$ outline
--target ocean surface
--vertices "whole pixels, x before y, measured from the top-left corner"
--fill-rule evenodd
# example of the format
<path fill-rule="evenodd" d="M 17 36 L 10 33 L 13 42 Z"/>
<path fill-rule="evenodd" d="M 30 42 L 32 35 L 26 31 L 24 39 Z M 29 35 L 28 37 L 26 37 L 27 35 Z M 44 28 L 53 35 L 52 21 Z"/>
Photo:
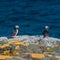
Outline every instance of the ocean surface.
<path fill-rule="evenodd" d="M 19 25 L 20 26 L 18 35 L 42 35 L 42 32 L 45 25 L 48 25 L 49 27 L 49 36 L 51 37 L 60 38 L 60 0 L 0 0 L 0 36 L 10 36 L 14 26 L 17 25 Z"/>

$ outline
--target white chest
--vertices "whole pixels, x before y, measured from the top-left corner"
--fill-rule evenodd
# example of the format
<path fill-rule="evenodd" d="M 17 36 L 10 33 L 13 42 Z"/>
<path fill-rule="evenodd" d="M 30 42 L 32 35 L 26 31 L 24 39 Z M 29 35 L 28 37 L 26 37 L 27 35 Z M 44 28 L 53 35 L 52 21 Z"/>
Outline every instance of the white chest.
<path fill-rule="evenodd" d="M 16 35 L 18 34 L 18 29 L 17 28 L 15 36 Z"/>

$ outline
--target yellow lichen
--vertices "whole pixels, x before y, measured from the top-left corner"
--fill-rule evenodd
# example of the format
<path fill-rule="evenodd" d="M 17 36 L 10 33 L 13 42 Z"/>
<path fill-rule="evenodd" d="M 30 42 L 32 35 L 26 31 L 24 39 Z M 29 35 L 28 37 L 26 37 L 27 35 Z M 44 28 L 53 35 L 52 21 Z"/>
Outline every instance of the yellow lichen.
<path fill-rule="evenodd" d="M 21 47 L 18 46 L 16 46 L 15 49 L 17 50 Z"/>
<path fill-rule="evenodd" d="M 37 54 L 33 53 L 31 54 L 32 58 L 38 58 L 36 59 L 44 58 L 44 54 Z"/>
<path fill-rule="evenodd" d="M 19 54 L 18 53 L 17 51 L 13 51 L 13 54 L 14 56 Z"/>
<path fill-rule="evenodd" d="M 30 55 L 32 58 L 37 58 L 38 59 L 46 57 L 44 55 L 44 54 L 32 53 L 27 52 L 22 54 Z"/>
<path fill-rule="evenodd" d="M 7 50 L 2 53 L 2 54 L 6 55 L 10 55 L 10 51 L 8 50 Z"/>
<path fill-rule="evenodd" d="M 0 55 L 0 59 L 12 58 L 12 56 Z"/>
<path fill-rule="evenodd" d="M 50 48 L 47 48 L 47 50 L 50 50 Z"/>
<path fill-rule="evenodd" d="M 60 56 L 56 56 L 56 58 L 60 58 Z"/>

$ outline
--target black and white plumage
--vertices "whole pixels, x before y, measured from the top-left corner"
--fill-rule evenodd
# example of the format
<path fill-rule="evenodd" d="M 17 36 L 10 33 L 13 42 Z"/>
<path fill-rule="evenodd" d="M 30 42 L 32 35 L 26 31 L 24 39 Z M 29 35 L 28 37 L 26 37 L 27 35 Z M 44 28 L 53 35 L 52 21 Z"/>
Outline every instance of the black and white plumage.
<path fill-rule="evenodd" d="M 44 27 L 43 36 L 46 37 L 47 37 L 49 32 L 48 31 L 48 26 L 46 26 Z"/>
<path fill-rule="evenodd" d="M 19 27 L 17 24 L 14 28 L 13 32 L 12 32 L 11 36 L 17 36 Z"/>

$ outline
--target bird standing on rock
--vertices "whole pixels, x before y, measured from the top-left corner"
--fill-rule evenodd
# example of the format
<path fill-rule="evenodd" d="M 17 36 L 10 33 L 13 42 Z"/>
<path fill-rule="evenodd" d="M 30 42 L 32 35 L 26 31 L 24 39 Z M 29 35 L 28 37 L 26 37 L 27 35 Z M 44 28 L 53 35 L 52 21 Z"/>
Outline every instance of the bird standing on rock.
<path fill-rule="evenodd" d="M 45 25 L 43 33 L 43 37 L 48 37 L 48 28 L 50 27 L 46 26 Z"/>
<path fill-rule="evenodd" d="M 17 36 L 19 27 L 18 25 L 15 25 L 14 29 L 11 35 L 12 36 Z"/>

